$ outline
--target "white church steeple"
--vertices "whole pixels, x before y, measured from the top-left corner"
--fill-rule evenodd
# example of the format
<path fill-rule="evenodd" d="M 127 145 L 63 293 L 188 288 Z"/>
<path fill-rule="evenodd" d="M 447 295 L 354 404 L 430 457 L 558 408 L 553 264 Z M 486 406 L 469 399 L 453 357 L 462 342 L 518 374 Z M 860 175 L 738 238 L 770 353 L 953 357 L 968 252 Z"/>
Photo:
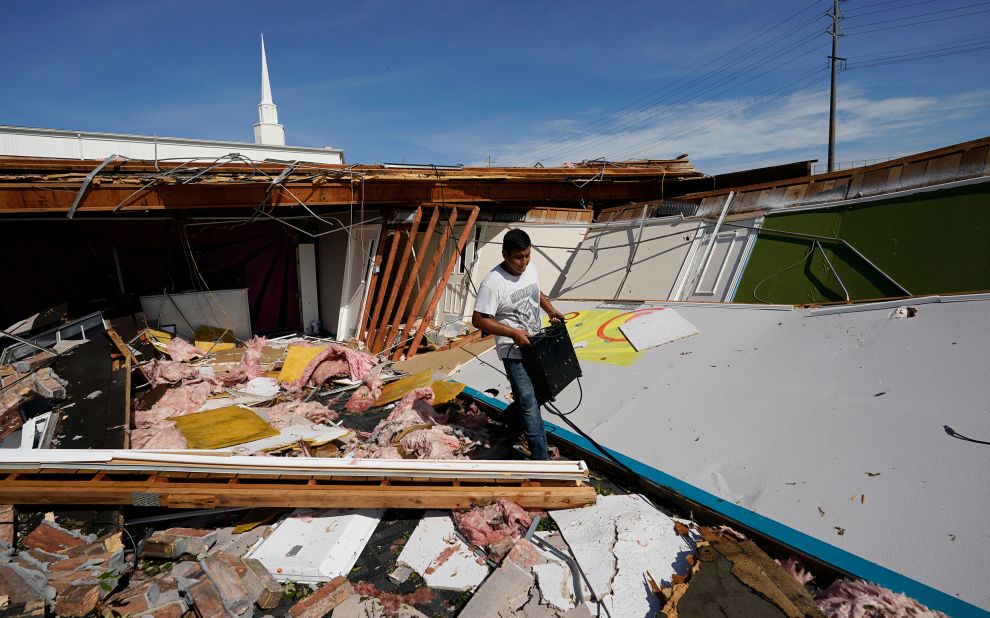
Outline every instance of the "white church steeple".
<path fill-rule="evenodd" d="M 262 34 L 261 42 L 262 76 L 261 101 L 258 107 L 259 111 L 259 123 L 254 125 L 255 144 L 285 145 L 284 127 L 278 123 L 277 108 L 273 101 L 270 87 L 264 40 Z"/>

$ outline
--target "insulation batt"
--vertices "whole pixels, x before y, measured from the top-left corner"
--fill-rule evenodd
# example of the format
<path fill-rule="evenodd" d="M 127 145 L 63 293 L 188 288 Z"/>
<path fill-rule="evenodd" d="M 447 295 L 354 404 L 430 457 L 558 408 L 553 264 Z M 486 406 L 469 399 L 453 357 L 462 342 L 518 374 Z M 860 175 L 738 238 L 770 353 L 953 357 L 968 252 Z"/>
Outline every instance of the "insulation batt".
<path fill-rule="evenodd" d="M 930 609 L 906 596 L 864 581 L 843 579 L 835 582 L 815 597 L 816 602 L 828 618 L 949 618 L 944 614 Z"/>
<path fill-rule="evenodd" d="M 376 364 L 375 358 L 369 354 L 353 350 L 338 344 L 330 343 L 327 347 L 309 362 L 298 380 L 284 384 L 286 389 L 293 392 L 302 390 L 306 385 L 317 386 L 333 375 L 344 375 L 343 365 L 338 363 L 343 360 L 346 364 L 346 373 L 351 380 L 361 380 Z M 330 366 L 317 372 L 320 365 L 328 361 L 332 362 Z M 322 382 L 316 382 L 314 378 L 321 378 Z M 340 371 L 340 373 L 329 373 L 332 371 Z"/>
<path fill-rule="evenodd" d="M 147 367 L 148 374 L 152 385 L 177 383 L 182 380 L 194 379 L 199 377 L 199 372 L 195 367 L 191 367 L 181 362 L 173 360 L 160 360 L 156 359 L 151 361 Z"/>
<path fill-rule="evenodd" d="M 384 383 L 380 376 L 373 372 L 369 372 L 362 380 L 362 385 L 358 388 L 345 405 L 346 409 L 351 412 L 363 412 L 369 409 L 381 395 L 382 390 Z"/>
<path fill-rule="evenodd" d="M 420 388 L 412 391 L 400 400 L 389 416 L 378 423 L 372 432 L 360 436 L 360 440 L 353 441 L 344 453 L 359 458 L 376 458 L 381 459 L 402 458 L 401 452 L 392 444 L 393 440 L 404 432 L 417 426 L 435 424 L 438 418 L 433 409 L 434 392 L 429 388 Z M 460 439 L 453 435 L 453 428 L 443 425 L 438 425 L 433 427 L 414 430 L 403 436 L 399 443 L 407 454 L 414 455 L 418 458 L 447 459 L 460 459 L 467 457 L 463 454 L 454 451 L 463 446 Z"/>
<path fill-rule="evenodd" d="M 432 460 L 443 459 L 457 459 L 456 451 L 462 446 L 459 439 L 446 433 L 440 428 L 434 427 L 429 429 L 423 429 L 410 432 L 401 438 L 400 443 L 407 453 L 415 454 L 417 459 L 428 459 Z"/>
<path fill-rule="evenodd" d="M 453 518 L 457 527 L 470 543 L 480 546 L 495 544 L 508 538 L 517 539 L 521 538 L 525 530 L 532 522 L 532 516 L 521 507 L 513 502 L 506 500 L 499 500 L 493 504 L 485 507 L 475 507 L 467 511 L 453 513 Z"/>
<path fill-rule="evenodd" d="M 196 347 L 178 336 L 174 336 L 172 340 L 166 347 L 166 351 L 173 361 L 186 361 L 205 356 L 206 352 Z"/>
<path fill-rule="evenodd" d="M 168 390 L 149 410 L 136 412 L 135 421 L 138 428 L 149 429 L 162 427 L 162 421 L 177 416 L 198 410 L 205 402 L 214 389 L 214 385 L 206 381 L 193 384 L 184 384 Z"/>
<path fill-rule="evenodd" d="M 261 361 L 262 351 L 267 344 L 267 338 L 256 336 L 246 344 L 246 348 L 240 362 L 240 366 L 249 380 L 259 377 L 263 372 L 261 365 Z"/>
<path fill-rule="evenodd" d="M 293 425 L 293 416 L 301 416 L 313 423 L 320 423 L 324 424 L 337 419 L 339 415 L 318 402 L 311 402 L 289 401 L 274 406 L 265 410 L 270 425 L 275 428 L 283 428 Z"/>

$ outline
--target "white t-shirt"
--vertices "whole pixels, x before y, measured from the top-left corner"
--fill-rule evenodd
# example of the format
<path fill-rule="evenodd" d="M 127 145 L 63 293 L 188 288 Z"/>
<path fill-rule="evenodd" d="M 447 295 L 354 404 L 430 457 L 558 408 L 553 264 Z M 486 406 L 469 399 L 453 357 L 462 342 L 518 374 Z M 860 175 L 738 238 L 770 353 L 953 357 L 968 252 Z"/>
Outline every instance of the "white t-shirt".
<path fill-rule="evenodd" d="M 530 335 L 537 334 L 541 329 L 540 310 L 540 290 L 536 268 L 531 262 L 520 276 L 515 276 L 506 271 L 500 264 L 490 271 L 480 285 L 474 311 L 492 316 L 502 324 L 525 331 Z M 521 358 L 521 352 L 510 337 L 496 336 L 496 350 L 499 358 Z"/>

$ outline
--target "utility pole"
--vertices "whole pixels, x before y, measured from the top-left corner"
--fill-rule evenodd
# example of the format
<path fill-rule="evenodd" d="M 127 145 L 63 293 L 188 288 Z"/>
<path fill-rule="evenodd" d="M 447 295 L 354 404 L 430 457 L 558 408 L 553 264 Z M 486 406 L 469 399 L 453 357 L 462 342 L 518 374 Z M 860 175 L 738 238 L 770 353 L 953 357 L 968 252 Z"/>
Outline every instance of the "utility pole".
<path fill-rule="evenodd" d="M 837 101 L 836 87 L 837 83 L 837 62 L 846 60 L 837 56 L 837 43 L 839 35 L 838 27 L 839 15 L 839 4 L 841 0 L 833 0 L 833 7 L 830 15 L 832 19 L 831 33 L 832 39 L 832 48 L 830 57 L 831 73 L 829 124 L 828 163 L 828 172 L 835 172 L 836 113 Z"/>

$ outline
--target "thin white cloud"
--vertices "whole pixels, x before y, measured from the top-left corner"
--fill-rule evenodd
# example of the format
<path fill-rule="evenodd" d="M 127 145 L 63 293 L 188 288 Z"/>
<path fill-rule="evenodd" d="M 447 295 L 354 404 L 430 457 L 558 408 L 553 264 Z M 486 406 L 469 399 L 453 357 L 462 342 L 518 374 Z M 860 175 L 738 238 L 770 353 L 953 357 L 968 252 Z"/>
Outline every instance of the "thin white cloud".
<path fill-rule="evenodd" d="M 455 141 L 473 164 L 483 164 L 490 154 L 501 165 L 532 165 L 539 158 L 545 165 L 584 159 L 666 158 L 687 152 L 699 168 L 712 172 L 766 165 L 807 158 L 820 158 L 827 144 L 828 90 L 801 91 L 765 104 L 760 98 L 740 98 L 679 107 L 659 108 L 612 117 L 608 132 L 581 132 L 582 122 L 563 117 L 542 124 L 536 137 L 500 143 L 488 140 L 483 144 L 469 130 L 436 137 L 437 145 L 453 146 Z M 988 92 L 972 92 L 943 96 L 873 98 L 865 88 L 852 84 L 840 89 L 838 136 L 841 154 L 871 152 L 876 157 L 909 153 L 920 143 L 933 146 L 952 143 L 938 138 L 946 124 L 985 117 L 990 104 Z"/>

